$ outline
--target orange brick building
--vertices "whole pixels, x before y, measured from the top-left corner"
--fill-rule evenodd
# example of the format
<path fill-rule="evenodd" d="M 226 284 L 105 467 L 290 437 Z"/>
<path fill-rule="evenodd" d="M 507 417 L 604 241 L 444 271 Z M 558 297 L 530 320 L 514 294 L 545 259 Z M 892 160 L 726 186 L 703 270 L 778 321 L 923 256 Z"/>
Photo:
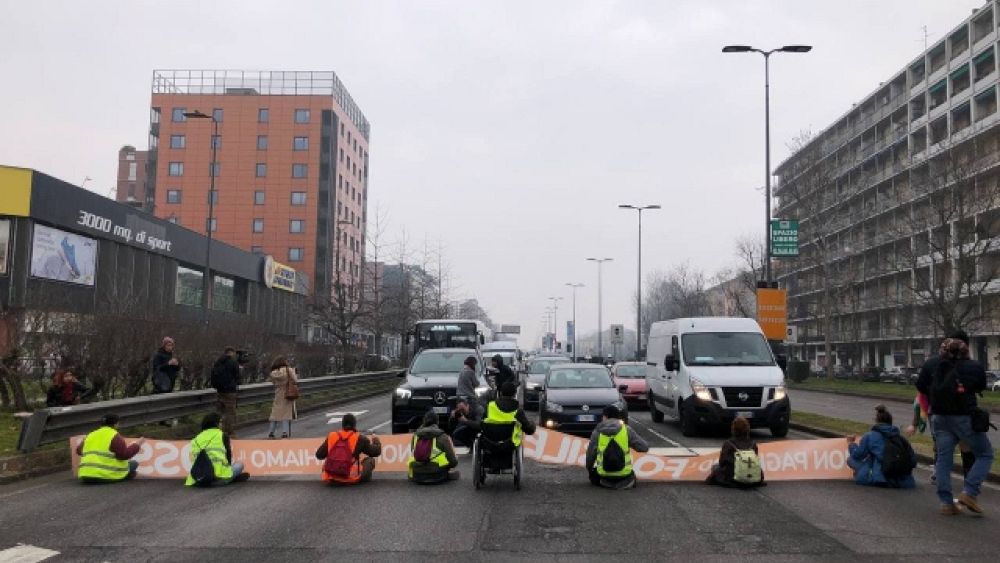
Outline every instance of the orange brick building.
<path fill-rule="evenodd" d="M 337 277 L 356 295 L 364 266 L 370 125 L 334 72 L 159 70 L 153 72 L 146 210 L 203 234 L 211 226 L 216 238 L 247 250 L 270 255 L 307 276 L 311 296 L 330 296 Z M 214 225 L 208 225 L 212 143 L 216 143 Z M 185 112 L 201 112 L 212 119 L 185 117 Z"/>

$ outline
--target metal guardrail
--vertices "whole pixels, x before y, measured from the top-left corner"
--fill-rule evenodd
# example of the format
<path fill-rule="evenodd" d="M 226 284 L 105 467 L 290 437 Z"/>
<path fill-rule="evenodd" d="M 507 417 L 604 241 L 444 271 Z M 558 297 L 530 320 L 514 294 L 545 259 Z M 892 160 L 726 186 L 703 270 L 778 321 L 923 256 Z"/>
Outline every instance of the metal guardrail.
<path fill-rule="evenodd" d="M 105 415 L 113 413 L 119 415 L 121 428 L 170 420 L 215 409 L 218 395 L 215 390 L 207 389 L 169 393 L 115 400 L 65 407 L 58 407 L 36 410 L 23 419 L 17 447 L 20 452 L 27 453 L 44 444 L 60 441 L 93 430 Z M 307 397 L 311 394 L 343 390 L 347 391 L 360 386 L 396 381 L 400 370 L 391 370 L 303 379 L 299 381 L 300 396 Z M 274 400 L 274 386 L 270 383 L 257 383 L 239 387 L 239 404 L 244 405 L 265 403 Z"/>

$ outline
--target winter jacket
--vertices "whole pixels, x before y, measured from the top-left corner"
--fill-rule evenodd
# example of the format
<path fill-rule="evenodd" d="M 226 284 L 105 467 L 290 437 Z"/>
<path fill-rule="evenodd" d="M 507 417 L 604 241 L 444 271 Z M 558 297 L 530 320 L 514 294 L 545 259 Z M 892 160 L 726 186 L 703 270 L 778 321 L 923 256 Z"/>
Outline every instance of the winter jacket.
<path fill-rule="evenodd" d="M 468 399 L 470 403 L 478 403 L 475 389 L 479 386 L 480 382 L 476 374 L 475 370 L 465 365 L 458 378 L 456 394 L 459 398 L 464 397 Z"/>
<path fill-rule="evenodd" d="M 416 463 L 413 467 L 413 478 L 414 482 L 431 481 L 437 481 L 441 479 L 442 475 L 458 466 L 458 462 L 452 441 L 443 430 L 435 424 L 421 427 L 414 433 L 418 439 L 427 438 L 435 439 L 437 447 L 443 452 L 448 463 L 443 467 L 431 462 L 423 463 Z"/>
<path fill-rule="evenodd" d="M 285 367 L 271 371 L 269 377 L 274 386 L 274 395 L 271 412 L 270 411 L 269 421 L 285 421 L 297 419 L 297 415 L 294 400 L 290 400 L 286 398 L 288 380 L 297 381 L 297 376 L 294 369 L 289 367 Z"/>
<path fill-rule="evenodd" d="M 171 392 L 174 388 L 175 383 L 180 369 L 180 365 L 171 365 L 167 362 L 174 358 L 173 352 L 169 352 L 161 347 L 156 353 L 152 360 L 152 371 L 151 375 L 152 379 L 154 393 Z M 165 382 L 169 382 L 169 388 L 165 388 Z M 163 382 L 159 385 L 158 386 L 158 382 Z"/>
<path fill-rule="evenodd" d="M 512 382 L 517 383 L 518 381 L 517 376 L 509 366 L 505 364 L 501 364 L 501 365 L 494 374 L 495 387 L 499 395 L 499 391 L 505 382 Z"/>
<path fill-rule="evenodd" d="M 216 389 L 218 393 L 236 393 L 240 384 L 240 368 L 235 358 L 227 355 L 223 355 L 217 360 L 213 366 L 211 374 L 211 386 Z"/>
<path fill-rule="evenodd" d="M 380 456 L 382 452 L 381 444 L 371 440 L 364 434 L 359 434 L 355 449 L 353 453 L 355 458 L 359 458 L 362 454 L 369 457 L 376 458 Z M 329 455 L 328 446 L 328 436 L 317 450 L 315 455 L 317 459 L 324 460 Z"/>
<path fill-rule="evenodd" d="M 506 413 L 515 412 L 515 418 L 520 424 L 523 433 L 527 435 L 535 434 L 536 424 L 526 414 L 520 406 L 518 401 L 515 398 L 501 397 L 496 402 L 498 408 Z M 481 429 L 482 421 L 474 420 L 464 420 L 465 426 L 477 431 Z"/>
<path fill-rule="evenodd" d="M 592 469 L 596 461 L 598 440 L 600 433 L 613 438 L 620 430 L 622 425 L 622 421 L 617 419 L 608 419 L 599 423 L 592 433 L 586 455 L 586 467 L 588 470 Z M 637 452 L 646 452 L 650 449 L 648 443 L 629 426 L 627 430 L 629 448 Z"/>
<path fill-rule="evenodd" d="M 714 467 L 708 481 L 713 484 L 731 487 L 754 487 L 764 485 L 763 479 L 760 483 L 746 484 L 734 481 L 735 460 L 736 450 L 752 450 L 759 455 L 758 447 L 755 441 L 747 437 L 742 438 L 733 438 L 725 442 L 721 449 L 717 467 Z"/>
<path fill-rule="evenodd" d="M 863 435 L 859 442 L 850 444 L 848 449 L 850 456 L 848 463 L 855 471 L 855 482 L 860 485 L 892 487 L 897 488 L 915 488 L 915 482 L 913 474 L 898 478 L 888 478 L 883 474 L 882 465 L 885 449 L 885 439 L 889 436 L 896 436 L 900 434 L 898 427 L 888 424 L 876 424 L 870 431 Z M 913 464 L 916 460 L 914 455 Z"/>
<path fill-rule="evenodd" d="M 949 370 L 952 362 L 942 359 L 936 355 L 928 359 L 922 366 L 916 385 L 917 389 L 931 399 L 930 405 L 932 414 L 945 415 L 962 415 L 969 414 L 972 408 L 977 406 L 976 394 L 983 392 L 986 388 L 986 378 L 985 371 L 981 363 L 975 360 L 969 359 L 958 360 L 956 369 L 958 381 L 964 386 L 965 408 L 963 412 L 948 412 L 939 405 L 934 405 L 931 390 L 934 375 L 939 370 Z"/>

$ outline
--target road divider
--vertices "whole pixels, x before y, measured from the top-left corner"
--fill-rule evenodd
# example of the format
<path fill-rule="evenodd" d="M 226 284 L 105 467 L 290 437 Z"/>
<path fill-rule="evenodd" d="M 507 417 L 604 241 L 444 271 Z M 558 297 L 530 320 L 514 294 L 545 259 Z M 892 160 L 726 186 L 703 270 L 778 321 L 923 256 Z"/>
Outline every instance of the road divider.
<path fill-rule="evenodd" d="M 760 456 L 766 479 L 771 481 L 850 479 L 853 474 L 846 464 L 848 454 L 845 439 L 822 439 L 818 440 L 786 440 L 759 444 Z M 318 478 L 323 462 L 315 458 L 315 452 L 324 438 L 302 438 L 282 440 L 232 440 L 233 461 L 242 461 L 247 471 L 255 477 L 309 475 Z M 707 477 L 718 458 L 718 450 L 707 452 L 697 455 L 665 456 L 652 453 L 633 453 L 633 466 L 638 478 L 651 481 L 700 481 Z M 148 440 L 134 459 L 139 463 L 138 476 L 145 478 L 184 478 L 190 470 L 190 441 Z M 524 438 L 523 447 L 525 458 L 548 464 L 584 467 L 588 441 L 582 438 L 539 428 L 535 434 Z M 401 473 L 407 470 L 412 434 L 381 435 L 382 454 L 375 469 L 377 473 Z M 78 436 L 70 439 L 74 475 L 79 461 L 74 449 L 84 437 Z"/>

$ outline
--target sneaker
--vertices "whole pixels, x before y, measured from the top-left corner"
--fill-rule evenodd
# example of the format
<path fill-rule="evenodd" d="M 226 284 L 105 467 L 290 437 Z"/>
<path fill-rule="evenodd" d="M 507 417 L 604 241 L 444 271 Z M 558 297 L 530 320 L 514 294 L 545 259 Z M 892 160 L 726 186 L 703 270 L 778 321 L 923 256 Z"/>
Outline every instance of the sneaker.
<path fill-rule="evenodd" d="M 276 439 L 274 434 L 273 433 L 269 433 L 267 437 L 267 439 L 272 440 Z"/>
<path fill-rule="evenodd" d="M 962 505 L 970 511 L 974 515 L 979 516 L 983 515 L 984 511 L 977 501 L 976 498 L 964 492 L 958 496 L 958 503 Z"/>
<path fill-rule="evenodd" d="M 936 485 L 937 481 L 936 477 L 936 473 L 933 473 L 932 471 L 930 478 L 930 484 L 935 485 Z"/>
<path fill-rule="evenodd" d="M 232 481 L 234 483 L 240 483 L 245 482 L 250 479 L 250 474 L 246 472 L 243 472 L 233 478 Z"/>
<path fill-rule="evenodd" d="M 940 511 L 941 515 L 952 516 L 961 514 L 961 510 L 957 504 L 942 504 Z"/>

